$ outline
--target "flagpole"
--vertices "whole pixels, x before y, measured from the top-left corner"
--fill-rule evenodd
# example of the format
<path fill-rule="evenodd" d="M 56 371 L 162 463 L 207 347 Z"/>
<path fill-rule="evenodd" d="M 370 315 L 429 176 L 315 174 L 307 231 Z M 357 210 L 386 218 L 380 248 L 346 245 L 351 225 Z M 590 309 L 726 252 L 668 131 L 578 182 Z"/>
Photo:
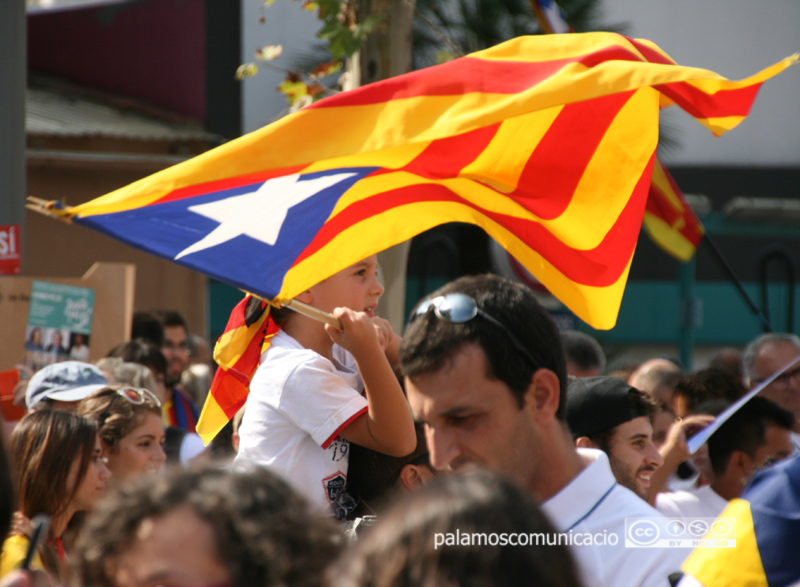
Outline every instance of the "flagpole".
<path fill-rule="evenodd" d="M 745 301 L 761 324 L 765 332 L 773 332 L 772 328 L 764 315 L 746 291 L 743 285 L 708 234 L 707 232 L 702 239 L 708 246 L 722 267 L 741 294 Z"/>
<path fill-rule="evenodd" d="M 333 326 L 339 330 L 343 330 L 342 324 L 340 320 L 331 314 L 299 301 L 296 299 L 292 299 L 281 304 L 281 307 L 285 307 L 290 309 L 303 315 L 321 322 L 329 324 Z"/>

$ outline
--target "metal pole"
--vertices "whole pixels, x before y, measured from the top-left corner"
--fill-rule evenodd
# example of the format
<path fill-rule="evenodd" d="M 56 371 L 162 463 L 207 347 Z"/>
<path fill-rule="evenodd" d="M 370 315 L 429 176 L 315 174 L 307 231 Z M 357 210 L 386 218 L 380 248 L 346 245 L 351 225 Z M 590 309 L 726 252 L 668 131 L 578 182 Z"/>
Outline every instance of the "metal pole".
<path fill-rule="evenodd" d="M 21 232 L 20 242 L 24 244 L 24 231 L 26 176 L 25 150 L 26 146 L 25 123 L 25 98 L 27 62 L 26 57 L 26 7 L 25 0 L 0 0 L 0 64 L 0 225 L 11 224 L 19 224 Z"/>
<path fill-rule="evenodd" d="M 771 326 L 761 310 L 747 293 L 743 285 L 708 234 L 704 234 L 703 240 L 719 263 L 733 284 L 734 284 L 744 300 L 755 316 L 760 322 L 764 332 L 772 332 Z"/>

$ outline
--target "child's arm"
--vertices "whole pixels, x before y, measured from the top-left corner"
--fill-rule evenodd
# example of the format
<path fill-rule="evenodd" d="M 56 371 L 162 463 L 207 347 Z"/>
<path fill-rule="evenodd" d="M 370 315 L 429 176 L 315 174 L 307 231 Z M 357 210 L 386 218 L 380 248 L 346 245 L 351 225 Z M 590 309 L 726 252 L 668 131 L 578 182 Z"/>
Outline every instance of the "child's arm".
<path fill-rule="evenodd" d="M 350 352 L 355 359 L 365 386 L 368 411 L 354 420 L 341 432 L 341 436 L 358 445 L 392 456 L 401 457 L 410 453 L 416 448 L 416 436 L 410 409 L 397 379 L 380 344 L 378 333 L 371 319 L 366 313 L 353 311 L 345 308 L 338 308 L 332 313 L 341 320 L 344 329 L 340 331 L 329 325 L 325 327 L 332 340 Z"/>

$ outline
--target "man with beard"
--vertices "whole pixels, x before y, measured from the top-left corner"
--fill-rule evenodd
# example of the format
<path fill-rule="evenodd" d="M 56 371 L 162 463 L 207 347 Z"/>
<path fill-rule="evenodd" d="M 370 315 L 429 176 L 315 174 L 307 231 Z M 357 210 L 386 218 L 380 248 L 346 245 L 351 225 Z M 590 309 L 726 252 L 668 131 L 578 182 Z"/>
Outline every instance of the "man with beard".
<path fill-rule="evenodd" d="M 479 464 L 504 475 L 520 485 L 542 504 L 542 509 L 560 534 L 576 538 L 570 545 L 585 585 L 609 585 L 668 586 L 667 576 L 678 570 L 687 553 L 668 548 L 626 548 L 626 518 L 665 519 L 641 499 L 615 481 L 605 452 L 574 447 L 565 420 L 566 362 L 556 324 L 527 287 L 489 274 L 463 277 L 437 290 L 416 307 L 399 350 L 408 399 L 416 420 L 424 426 L 431 466 L 441 470 L 462 470 Z"/>
<path fill-rule="evenodd" d="M 599 376 L 578 379 L 570 384 L 567 391 L 566 418 L 577 447 L 600 449 L 608 455 L 611 469 L 618 483 L 632 491 L 646 501 L 649 496 L 651 474 L 664 463 L 653 441 L 653 429 L 650 417 L 658 408 L 656 402 L 647 394 L 614 377 Z"/>
<path fill-rule="evenodd" d="M 164 383 L 168 391 L 168 396 L 164 405 L 164 412 L 169 420 L 169 424 L 191 432 L 195 432 L 195 426 L 198 416 L 198 410 L 188 394 L 181 388 L 180 383 L 183 372 L 188 368 L 190 351 L 188 326 L 183 318 L 177 311 L 158 311 L 163 325 L 163 341 L 161 347 L 161 351 L 167 363 Z"/>

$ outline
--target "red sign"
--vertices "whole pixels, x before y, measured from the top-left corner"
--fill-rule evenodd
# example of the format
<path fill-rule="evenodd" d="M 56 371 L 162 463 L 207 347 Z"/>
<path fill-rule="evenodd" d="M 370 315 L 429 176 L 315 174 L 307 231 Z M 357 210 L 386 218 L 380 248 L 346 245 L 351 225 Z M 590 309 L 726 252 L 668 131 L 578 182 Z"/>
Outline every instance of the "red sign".
<path fill-rule="evenodd" d="M 20 230 L 19 225 L 0 225 L 0 275 L 13 275 L 21 273 L 20 234 Z"/>

